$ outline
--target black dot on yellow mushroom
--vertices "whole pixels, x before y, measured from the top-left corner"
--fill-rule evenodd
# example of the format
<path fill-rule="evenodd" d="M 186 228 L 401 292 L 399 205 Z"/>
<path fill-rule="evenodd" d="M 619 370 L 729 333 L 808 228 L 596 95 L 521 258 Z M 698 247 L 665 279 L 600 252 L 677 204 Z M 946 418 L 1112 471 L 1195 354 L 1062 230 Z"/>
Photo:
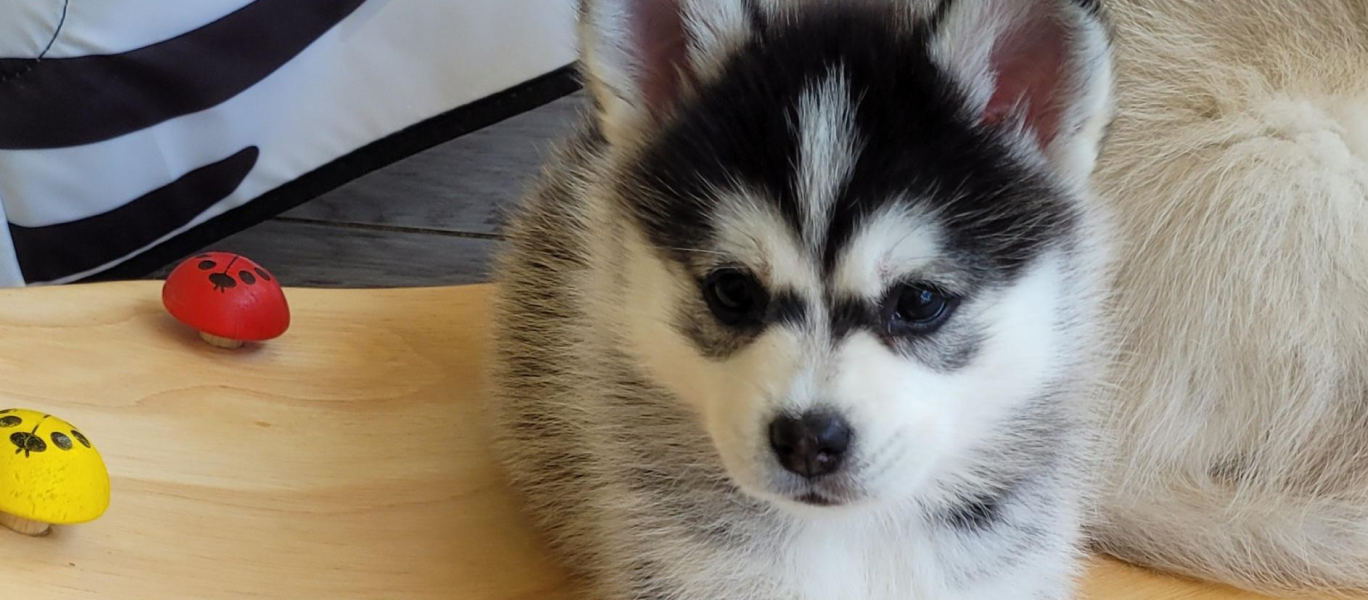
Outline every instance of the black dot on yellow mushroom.
<path fill-rule="evenodd" d="M 91 445 L 87 438 L 82 434 L 78 431 L 74 430 L 71 432 L 71 436 L 75 438 L 80 444 L 87 448 L 91 448 Z"/>
<path fill-rule="evenodd" d="M 54 432 L 49 436 L 54 446 L 64 451 L 71 450 L 73 446 L 71 438 L 62 432 Z"/>
<path fill-rule="evenodd" d="M 22 424 L 23 420 L 19 417 L 10 415 L 10 416 L 0 417 L 0 428 L 11 428 Z"/>
<path fill-rule="evenodd" d="M 16 454 L 23 452 L 26 456 L 32 453 L 41 453 L 47 451 L 47 444 L 43 439 L 29 432 L 16 432 L 10 436 L 11 442 L 17 447 Z"/>

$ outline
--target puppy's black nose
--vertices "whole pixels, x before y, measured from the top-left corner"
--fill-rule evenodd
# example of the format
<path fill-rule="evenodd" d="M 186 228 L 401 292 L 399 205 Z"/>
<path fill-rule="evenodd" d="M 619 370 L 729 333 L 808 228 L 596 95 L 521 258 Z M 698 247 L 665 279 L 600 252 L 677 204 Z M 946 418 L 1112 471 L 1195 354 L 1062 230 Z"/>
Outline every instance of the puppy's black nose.
<path fill-rule="evenodd" d="M 769 433 L 771 445 L 784 469 L 810 479 L 814 479 L 837 471 L 850 444 L 852 432 L 847 422 L 839 416 L 824 412 L 809 412 L 799 417 L 781 415 L 770 424 Z"/>

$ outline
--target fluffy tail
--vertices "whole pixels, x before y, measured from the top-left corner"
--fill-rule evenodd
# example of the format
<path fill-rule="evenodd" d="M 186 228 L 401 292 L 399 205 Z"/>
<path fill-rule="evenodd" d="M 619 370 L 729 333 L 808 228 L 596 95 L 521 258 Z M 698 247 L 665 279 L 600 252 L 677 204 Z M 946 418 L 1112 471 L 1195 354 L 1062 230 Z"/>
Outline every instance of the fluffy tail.
<path fill-rule="evenodd" d="M 1105 509 L 1094 536 L 1104 552 L 1137 564 L 1266 593 L 1303 593 L 1309 590 L 1347 593 L 1368 592 L 1368 500 L 1317 498 L 1304 500 L 1209 484 L 1200 486 L 1171 487 L 1158 497 L 1149 494 L 1114 496 Z"/>

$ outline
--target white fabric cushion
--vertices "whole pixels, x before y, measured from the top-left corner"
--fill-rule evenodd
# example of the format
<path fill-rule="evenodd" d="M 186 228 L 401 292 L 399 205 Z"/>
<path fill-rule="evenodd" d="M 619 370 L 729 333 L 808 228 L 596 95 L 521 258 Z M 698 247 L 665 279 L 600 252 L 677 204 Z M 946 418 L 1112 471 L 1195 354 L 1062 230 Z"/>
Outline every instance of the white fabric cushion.
<path fill-rule="evenodd" d="M 0 234 L 0 285 L 72 281 L 99 272 L 377 140 L 425 120 L 573 63 L 573 0 L 368 0 L 273 72 L 225 101 L 107 139 L 39 148 L 7 146 L 0 132 L 0 213 L 12 226 Z M 183 35 L 191 36 L 240 9 L 270 15 L 268 3 L 335 2 L 331 0 L 211 0 L 168 3 L 163 0 L 103 0 L 95 4 L 60 0 L 0 0 L 0 58 L 32 58 L 47 48 L 43 62 L 8 62 L 10 74 L 0 67 L 0 106 L 27 81 L 24 69 L 64 68 L 58 62 L 84 56 L 132 52 Z M 64 226 L 114 211 L 141 197 L 161 202 L 157 191 L 192 172 L 230 159 L 247 171 L 239 183 L 156 238 L 73 272 L 61 272 L 48 251 L 15 252 L 7 234 L 26 239 L 45 236 L 49 247 L 54 232 L 90 230 Z M 208 68 L 234 68 L 236 56 L 202 56 Z M 113 232 L 109 247 L 130 243 Z M 66 255 L 64 264 L 80 264 L 86 257 Z"/>

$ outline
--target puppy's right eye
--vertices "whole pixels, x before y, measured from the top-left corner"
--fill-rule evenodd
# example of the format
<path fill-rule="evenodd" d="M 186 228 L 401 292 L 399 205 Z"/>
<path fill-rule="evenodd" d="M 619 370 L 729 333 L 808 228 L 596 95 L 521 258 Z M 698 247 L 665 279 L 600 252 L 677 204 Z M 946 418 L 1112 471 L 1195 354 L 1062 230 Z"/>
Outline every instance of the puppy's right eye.
<path fill-rule="evenodd" d="M 763 313 L 767 300 L 765 292 L 758 282 L 750 275 L 738 269 L 728 268 L 715 271 L 704 281 L 703 288 L 704 297 L 710 309 L 719 321 L 726 325 L 738 325 L 747 321 L 756 320 Z"/>
<path fill-rule="evenodd" d="M 932 332 L 946 321 L 956 304 L 955 299 L 941 292 L 936 288 L 921 284 L 905 284 L 894 289 L 885 302 L 884 314 L 885 326 L 889 332 L 896 335 L 909 334 L 926 334 Z"/>

